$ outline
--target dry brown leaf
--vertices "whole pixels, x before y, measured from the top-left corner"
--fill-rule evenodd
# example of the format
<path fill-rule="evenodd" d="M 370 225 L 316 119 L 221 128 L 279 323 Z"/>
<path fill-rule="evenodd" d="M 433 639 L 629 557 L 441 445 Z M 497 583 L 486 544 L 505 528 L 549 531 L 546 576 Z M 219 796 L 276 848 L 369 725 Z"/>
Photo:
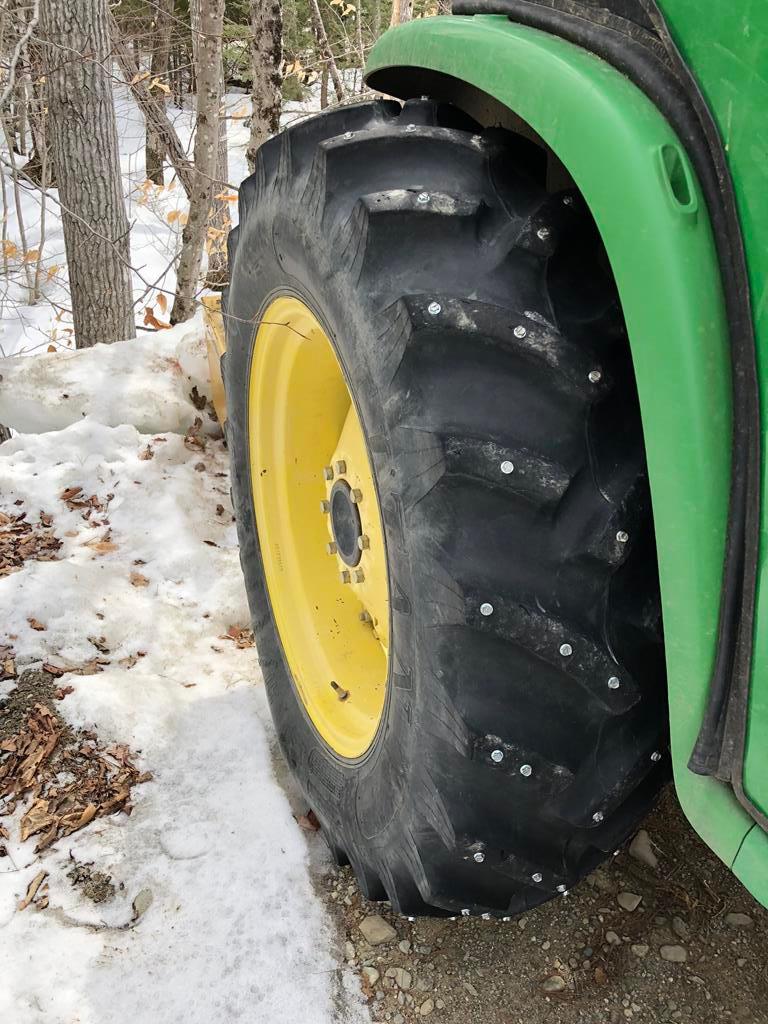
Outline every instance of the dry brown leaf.
<path fill-rule="evenodd" d="M 320 823 L 313 810 L 310 809 L 306 815 L 295 816 L 295 819 L 300 828 L 306 831 L 312 832 L 316 832 L 320 830 Z"/>
<path fill-rule="evenodd" d="M 22 911 L 33 902 L 39 888 L 48 874 L 46 870 L 41 870 L 30 883 L 27 889 L 25 896 L 18 905 L 17 910 Z"/>
<path fill-rule="evenodd" d="M 45 631 L 47 627 L 34 617 L 30 617 L 26 620 L 31 628 L 36 631 Z"/>
<path fill-rule="evenodd" d="M 150 581 L 149 578 L 138 572 L 130 572 L 130 582 L 135 587 L 147 587 Z"/>
<path fill-rule="evenodd" d="M 147 446 L 140 452 L 138 456 L 140 460 L 145 461 L 151 460 L 154 456 L 154 452 L 151 446 L 148 443 Z"/>
<path fill-rule="evenodd" d="M 68 487 L 58 497 L 65 502 L 70 500 L 80 494 L 83 490 L 82 486 Z"/>

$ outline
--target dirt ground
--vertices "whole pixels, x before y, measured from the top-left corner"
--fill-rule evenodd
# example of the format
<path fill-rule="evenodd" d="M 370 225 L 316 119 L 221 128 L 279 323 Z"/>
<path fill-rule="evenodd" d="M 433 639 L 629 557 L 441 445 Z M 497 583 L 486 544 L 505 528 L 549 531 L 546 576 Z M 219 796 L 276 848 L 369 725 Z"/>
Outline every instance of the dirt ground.
<path fill-rule="evenodd" d="M 407 921 L 390 913 L 388 904 L 370 904 L 361 897 L 350 868 L 335 869 L 321 881 L 329 904 L 347 938 L 341 955 L 359 972 L 374 1020 L 402 1024 L 428 1019 L 443 1024 L 614 1024 L 630 1020 L 644 1024 L 761 1024 L 768 1021 L 768 915 L 700 840 L 685 820 L 671 788 L 645 824 L 659 861 L 655 870 L 623 850 L 568 895 L 508 923 L 475 919 Z M 372 946 L 364 939 L 359 924 L 370 915 L 379 915 L 397 931 L 388 941 Z"/>

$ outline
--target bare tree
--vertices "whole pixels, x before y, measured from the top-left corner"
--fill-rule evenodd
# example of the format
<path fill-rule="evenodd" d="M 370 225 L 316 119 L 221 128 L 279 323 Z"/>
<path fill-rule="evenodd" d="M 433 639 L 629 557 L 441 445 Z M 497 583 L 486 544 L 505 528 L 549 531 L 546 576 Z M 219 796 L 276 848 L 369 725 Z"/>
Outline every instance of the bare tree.
<path fill-rule="evenodd" d="M 199 279 L 203 250 L 217 170 L 218 154 L 224 0 L 201 0 L 197 74 L 197 120 L 194 148 L 194 171 L 188 220 L 184 227 L 177 274 L 177 290 L 170 321 L 176 323 L 189 319 L 195 311 L 194 292 Z"/>
<path fill-rule="evenodd" d="M 413 15 L 413 0 L 393 0 L 390 26 L 394 26 L 411 20 Z"/>
<path fill-rule="evenodd" d="M 344 96 L 343 85 L 330 45 L 317 0 L 309 0 L 311 21 L 316 40 L 323 59 L 329 71 L 338 102 L 342 103 Z"/>
<path fill-rule="evenodd" d="M 257 150 L 265 140 L 278 132 L 282 101 L 281 91 L 282 83 L 282 0 L 252 0 L 250 8 L 252 88 L 252 112 L 249 144 L 246 152 L 249 168 L 253 172 Z"/>
<path fill-rule="evenodd" d="M 174 0 L 157 0 L 156 5 L 150 70 L 152 81 L 158 81 L 163 85 L 168 85 L 170 49 Z M 146 136 L 145 157 L 147 178 L 157 185 L 164 185 L 163 171 L 166 149 L 166 144 L 162 132 L 158 131 L 155 124 L 150 118 L 146 120 Z M 155 97 L 158 107 L 165 109 L 165 91 L 159 88 Z"/>
<path fill-rule="evenodd" d="M 41 22 L 47 53 L 48 128 L 62 205 L 62 219 L 69 274 L 76 345 L 81 348 L 135 336 L 130 274 L 129 228 L 123 200 L 114 105 L 112 91 L 107 0 L 41 0 Z"/>

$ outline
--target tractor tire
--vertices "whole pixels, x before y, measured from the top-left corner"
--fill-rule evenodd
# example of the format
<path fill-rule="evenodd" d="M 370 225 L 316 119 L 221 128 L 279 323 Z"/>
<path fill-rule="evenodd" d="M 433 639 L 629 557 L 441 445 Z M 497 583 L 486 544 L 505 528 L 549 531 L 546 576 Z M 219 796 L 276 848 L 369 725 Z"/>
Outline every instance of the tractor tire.
<path fill-rule="evenodd" d="M 260 660 L 279 741 L 339 863 L 350 862 L 367 899 L 388 901 L 401 914 L 514 916 L 566 891 L 632 834 L 668 775 L 666 687 L 655 545 L 640 415 L 631 359 L 616 290 L 597 230 L 577 189 L 548 193 L 541 149 L 515 133 L 481 128 L 454 108 L 423 100 L 343 106 L 297 124 L 260 147 L 256 171 L 241 187 L 239 226 L 230 234 L 230 287 L 224 298 L 228 345 L 224 362 L 234 499 L 242 563 Z M 248 382 L 258 326 L 271 299 L 284 292 L 297 296 L 314 312 L 332 342 L 362 424 L 381 511 L 391 611 L 386 699 L 375 738 L 362 756 L 342 758 L 315 729 L 288 666 L 267 587 L 255 511 Z"/>

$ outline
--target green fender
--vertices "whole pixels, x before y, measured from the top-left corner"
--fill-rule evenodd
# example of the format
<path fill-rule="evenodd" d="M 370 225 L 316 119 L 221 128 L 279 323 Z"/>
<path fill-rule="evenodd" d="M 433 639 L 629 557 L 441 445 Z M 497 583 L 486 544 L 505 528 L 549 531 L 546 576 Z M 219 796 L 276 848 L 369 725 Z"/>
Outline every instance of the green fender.
<path fill-rule="evenodd" d="M 731 404 L 730 354 L 722 286 L 709 218 L 689 159 L 670 125 L 641 90 L 603 60 L 558 37 L 510 22 L 505 16 L 476 16 L 421 19 L 387 32 L 372 49 L 366 75 L 373 87 L 403 97 L 422 91 L 413 69 L 430 71 L 430 95 L 453 95 L 456 79 L 491 97 L 523 119 L 555 151 L 589 204 L 603 239 L 620 294 L 630 340 L 640 398 L 656 528 L 666 646 L 673 767 L 677 791 L 685 813 L 701 836 L 762 902 L 768 903 L 768 861 L 759 856 L 737 857 L 753 823 L 729 787 L 713 779 L 692 774 L 686 767 L 702 719 L 715 652 L 730 484 Z"/>

